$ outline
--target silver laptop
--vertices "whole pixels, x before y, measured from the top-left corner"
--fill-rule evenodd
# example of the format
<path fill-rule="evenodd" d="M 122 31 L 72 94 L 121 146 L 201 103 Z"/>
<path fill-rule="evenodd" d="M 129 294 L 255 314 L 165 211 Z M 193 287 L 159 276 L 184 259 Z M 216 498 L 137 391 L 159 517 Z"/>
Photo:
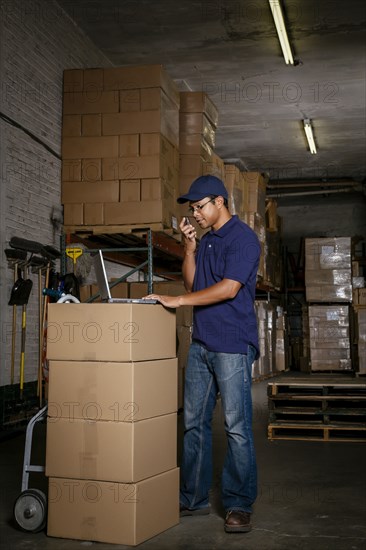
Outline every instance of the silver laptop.
<path fill-rule="evenodd" d="M 98 250 L 98 253 L 93 256 L 93 261 L 97 282 L 98 287 L 102 302 L 115 303 L 122 303 L 145 304 L 155 304 L 159 301 L 152 299 L 146 299 L 124 298 L 112 298 L 108 282 L 103 255 L 101 250 Z"/>

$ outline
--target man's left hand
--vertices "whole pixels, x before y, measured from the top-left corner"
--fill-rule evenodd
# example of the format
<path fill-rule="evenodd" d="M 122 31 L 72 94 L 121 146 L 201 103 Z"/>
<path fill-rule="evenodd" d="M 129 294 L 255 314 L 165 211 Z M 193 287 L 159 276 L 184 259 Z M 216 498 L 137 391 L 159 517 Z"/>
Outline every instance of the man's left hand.
<path fill-rule="evenodd" d="M 176 308 L 180 307 L 181 303 L 180 302 L 180 296 L 170 296 L 166 295 L 150 294 L 151 295 L 144 296 L 143 299 L 154 299 L 161 303 L 164 306 L 168 308 Z"/>

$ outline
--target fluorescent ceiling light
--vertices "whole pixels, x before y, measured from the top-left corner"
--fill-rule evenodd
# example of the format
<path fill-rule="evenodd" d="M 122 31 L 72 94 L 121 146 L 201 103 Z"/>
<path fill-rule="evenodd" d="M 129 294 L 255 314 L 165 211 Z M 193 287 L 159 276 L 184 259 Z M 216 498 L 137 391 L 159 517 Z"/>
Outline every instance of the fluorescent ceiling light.
<path fill-rule="evenodd" d="M 303 124 L 304 122 L 304 128 L 308 143 L 310 148 L 310 152 L 315 155 L 317 152 L 312 129 L 311 122 L 309 119 L 304 119 Z"/>
<path fill-rule="evenodd" d="M 284 21 L 283 14 L 281 7 L 280 0 L 269 0 L 269 2 L 274 20 L 279 39 L 283 54 L 286 64 L 290 64 L 294 65 L 294 61 Z"/>

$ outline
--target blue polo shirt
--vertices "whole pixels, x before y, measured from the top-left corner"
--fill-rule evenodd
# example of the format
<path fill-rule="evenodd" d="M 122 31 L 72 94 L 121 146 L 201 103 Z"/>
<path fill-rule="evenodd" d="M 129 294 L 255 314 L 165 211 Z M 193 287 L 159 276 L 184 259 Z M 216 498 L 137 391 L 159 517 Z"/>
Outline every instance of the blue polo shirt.
<path fill-rule="evenodd" d="M 249 343 L 257 349 L 257 358 L 259 354 L 257 323 L 254 308 L 256 277 L 261 250 L 259 241 L 254 231 L 235 215 L 217 231 L 211 231 L 202 236 L 196 258 L 196 269 L 192 291 L 198 291 L 211 286 L 225 278 L 240 282 L 242 286 L 235 298 L 206 306 L 195 306 L 192 338 L 210 351 L 232 353 L 247 353 Z"/>

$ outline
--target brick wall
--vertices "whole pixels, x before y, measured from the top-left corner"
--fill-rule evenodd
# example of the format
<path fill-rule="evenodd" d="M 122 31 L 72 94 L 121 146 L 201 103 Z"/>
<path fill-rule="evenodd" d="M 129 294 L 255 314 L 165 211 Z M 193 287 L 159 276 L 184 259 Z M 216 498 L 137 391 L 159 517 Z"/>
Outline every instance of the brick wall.
<path fill-rule="evenodd" d="M 0 79 L 1 83 L 0 156 L 1 169 L 0 204 L 0 243 L 1 247 L 0 278 L 1 351 L 0 358 L 0 386 L 10 384 L 11 335 L 12 309 L 8 304 L 13 281 L 13 275 L 7 264 L 3 248 L 8 248 L 10 237 L 16 236 L 59 247 L 62 216 L 60 201 L 60 166 L 62 95 L 62 71 L 67 68 L 111 66 L 109 61 L 68 17 L 54 0 L 0 0 Z M 38 357 L 38 276 L 32 273 L 33 289 L 29 301 L 26 351 L 25 356 L 25 382 L 37 379 Z M 18 306 L 17 340 L 14 384 L 19 382 L 20 327 L 21 308 Z"/>

